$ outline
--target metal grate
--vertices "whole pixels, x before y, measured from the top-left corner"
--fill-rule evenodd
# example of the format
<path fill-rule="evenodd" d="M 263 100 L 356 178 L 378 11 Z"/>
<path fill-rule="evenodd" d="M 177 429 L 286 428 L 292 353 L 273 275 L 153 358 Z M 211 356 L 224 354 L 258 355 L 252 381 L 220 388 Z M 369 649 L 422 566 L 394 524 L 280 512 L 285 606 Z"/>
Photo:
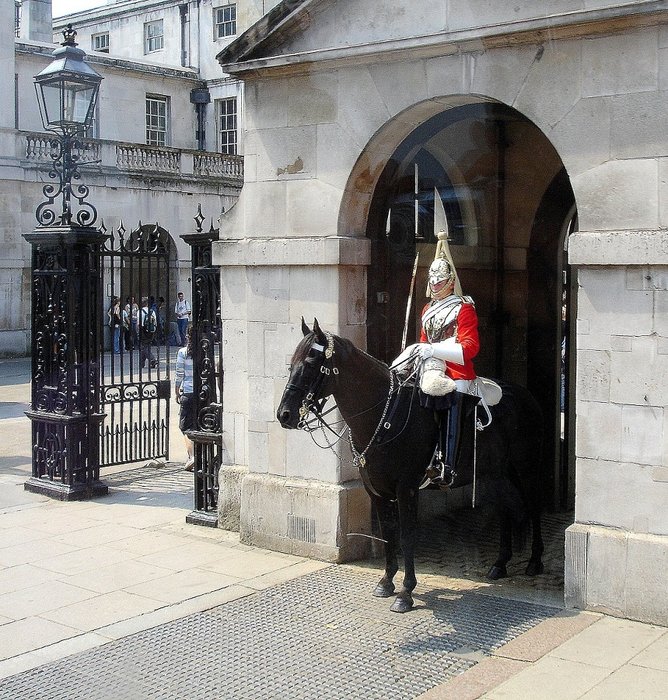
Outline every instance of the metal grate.
<path fill-rule="evenodd" d="M 557 612 L 556 608 L 476 593 L 447 590 L 416 590 L 416 609 L 404 616 L 389 612 L 390 600 L 374 598 L 369 594 L 380 574 L 345 566 L 334 566 L 202 613 L 201 612 L 0 681 L 0 700 L 149 700 L 199 700 L 204 697 L 234 700 L 276 700 L 302 698 L 341 700 L 354 697 L 366 700 L 409 700 L 475 665 L 479 659 Z"/>
<path fill-rule="evenodd" d="M 312 543 L 316 543 L 315 528 L 315 520 L 307 517 L 287 514 L 287 535 L 290 539 Z"/>

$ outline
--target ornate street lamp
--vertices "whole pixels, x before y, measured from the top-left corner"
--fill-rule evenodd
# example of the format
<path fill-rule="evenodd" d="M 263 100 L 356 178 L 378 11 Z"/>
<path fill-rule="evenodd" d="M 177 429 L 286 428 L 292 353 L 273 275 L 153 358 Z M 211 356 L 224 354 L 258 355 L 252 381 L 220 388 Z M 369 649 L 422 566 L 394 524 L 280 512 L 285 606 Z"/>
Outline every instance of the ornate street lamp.
<path fill-rule="evenodd" d="M 49 175 L 57 184 L 48 183 L 42 190 L 47 200 L 39 205 L 36 211 L 36 217 L 39 224 L 49 226 L 53 224 L 91 226 L 95 220 L 98 213 L 92 205 L 84 201 L 90 192 L 86 185 L 79 185 L 72 189 L 72 180 L 79 179 L 78 162 L 80 156 L 72 153 L 83 148 L 80 138 L 92 122 L 102 76 L 86 63 L 84 51 L 77 47 L 75 40 L 76 32 L 69 23 L 63 32 L 64 42 L 53 53 L 53 61 L 34 78 L 37 97 L 44 129 L 54 132 L 59 136 L 51 141 L 53 168 Z M 80 208 L 72 221 L 71 196 L 78 200 Z M 62 197 L 62 207 L 59 215 L 52 206 L 58 197 Z"/>
<path fill-rule="evenodd" d="M 72 188 L 72 181 L 79 178 L 78 162 L 84 146 L 79 139 L 91 122 L 102 77 L 85 63 L 83 51 L 76 47 L 74 29 L 69 25 L 63 33 L 65 42 L 53 52 L 53 61 L 34 78 L 44 128 L 56 134 L 50 141 L 53 164 L 49 176 L 55 183 L 47 183 L 41 188 L 46 199 L 36 208 L 37 228 L 23 236 L 32 246 L 31 308 L 32 358 L 31 405 L 26 413 L 32 422 L 32 475 L 25 484 L 26 490 L 62 500 L 76 500 L 104 495 L 109 489 L 99 478 L 99 458 L 100 424 L 104 417 L 100 410 L 99 394 L 102 297 L 100 250 L 106 234 L 93 226 L 97 215 L 94 207 L 85 201 L 90 189 L 80 184 Z M 71 197 L 78 200 L 78 209 L 72 214 Z"/>

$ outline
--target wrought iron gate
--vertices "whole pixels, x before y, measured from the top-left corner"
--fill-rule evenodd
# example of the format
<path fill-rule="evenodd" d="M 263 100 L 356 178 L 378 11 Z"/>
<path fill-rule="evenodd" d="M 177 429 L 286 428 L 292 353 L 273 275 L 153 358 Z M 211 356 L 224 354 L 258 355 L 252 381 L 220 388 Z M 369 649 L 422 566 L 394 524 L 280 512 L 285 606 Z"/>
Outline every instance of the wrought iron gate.
<path fill-rule="evenodd" d="M 101 251 L 103 289 L 101 295 L 104 301 L 102 344 L 100 355 L 100 413 L 105 413 L 100 432 L 100 467 L 169 457 L 170 379 L 170 259 L 173 245 L 169 233 L 157 224 L 140 225 L 128 234 L 122 224 L 109 235 Z M 121 326 L 115 325 L 112 318 L 114 299 L 119 299 Z M 155 320 L 155 332 L 142 322 L 147 318 Z"/>
<path fill-rule="evenodd" d="M 222 422 L 223 376 L 221 305 L 220 286 L 220 269 L 212 264 L 212 241 L 218 240 L 218 230 L 213 228 L 213 223 L 208 233 L 202 230 L 203 215 L 199 206 L 195 220 L 198 232 L 181 236 L 191 247 L 192 269 L 193 363 L 193 377 L 196 421 L 195 428 L 187 433 L 194 445 L 195 455 L 195 508 L 185 519 L 189 523 L 215 527 L 218 522 L 218 474 L 223 458 Z"/>

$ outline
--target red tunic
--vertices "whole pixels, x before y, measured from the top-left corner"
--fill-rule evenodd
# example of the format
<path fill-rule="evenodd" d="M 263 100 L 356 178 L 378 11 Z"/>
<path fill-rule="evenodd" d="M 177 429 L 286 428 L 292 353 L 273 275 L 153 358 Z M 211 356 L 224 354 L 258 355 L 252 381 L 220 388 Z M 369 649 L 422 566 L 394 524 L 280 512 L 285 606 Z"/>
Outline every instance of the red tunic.
<path fill-rule="evenodd" d="M 462 365 L 451 362 L 445 362 L 446 375 L 454 380 L 461 379 L 471 380 L 477 378 L 472 360 L 479 352 L 478 317 L 474 306 L 468 303 L 462 303 L 457 318 L 457 323 L 454 336 L 456 341 L 462 345 L 464 364 Z M 430 342 L 423 327 L 421 331 L 420 342 Z M 423 309 L 422 316 L 429 307 L 428 303 Z"/>

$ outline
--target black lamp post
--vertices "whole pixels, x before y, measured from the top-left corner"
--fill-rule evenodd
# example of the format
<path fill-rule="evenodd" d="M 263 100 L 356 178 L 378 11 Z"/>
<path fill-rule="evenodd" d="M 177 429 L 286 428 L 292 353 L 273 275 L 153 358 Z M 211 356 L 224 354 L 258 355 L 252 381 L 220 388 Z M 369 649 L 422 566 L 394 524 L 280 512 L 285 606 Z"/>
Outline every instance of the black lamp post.
<path fill-rule="evenodd" d="M 53 53 L 54 61 L 35 77 L 36 91 L 45 128 L 58 134 L 51 140 L 53 167 L 48 176 L 57 181 L 43 186 L 46 199 L 36 208 L 37 228 L 23 237 L 32 245 L 31 312 L 32 360 L 31 409 L 26 412 L 32 422 L 32 476 L 25 484 L 25 489 L 63 500 L 83 499 L 107 493 L 108 489 L 99 479 L 99 428 L 102 417 L 99 407 L 101 304 L 100 246 L 106 235 L 93 226 L 97 213 L 85 200 L 90 189 L 82 184 L 72 189 L 72 180 L 80 177 L 77 166 L 79 156 L 72 152 L 82 148 L 78 138 L 90 124 L 102 77 L 84 62 L 85 53 L 76 47 L 72 26 L 63 31 L 65 42 Z M 72 195 L 80 204 L 74 215 L 71 206 Z M 60 196 L 62 204 L 51 207 Z"/>
<path fill-rule="evenodd" d="M 91 124 L 102 78 L 85 60 L 85 52 L 77 47 L 75 40 L 76 32 L 70 23 L 63 32 L 64 40 L 61 46 L 53 52 L 53 61 L 34 78 L 38 103 L 44 128 L 59 135 L 51 141 L 54 164 L 50 176 L 57 181 L 55 185 L 51 183 L 44 186 L 43 191 L 47 199 L 37 208 L 36 215 L 39 224 L 47 226 L 58 221 L 62 225 L 72 224 L 71 197 L 73 193 L 71 181 L 79 178 L 78 165 L 79 156 L 73 154 L 73 150 L 83 148 L 79 138 Z M 90 191 L 85 185 L 78 185 L 74 191 L 74 196 L 79 202 L 80 207 L 75 216 L 75 223 L 83 226 L 93 224 L 97 215 L 94 207 L 84 201 Z M 62 207 L 59 216 L 51 206 L 58 197 L 62 197 Z"/>

